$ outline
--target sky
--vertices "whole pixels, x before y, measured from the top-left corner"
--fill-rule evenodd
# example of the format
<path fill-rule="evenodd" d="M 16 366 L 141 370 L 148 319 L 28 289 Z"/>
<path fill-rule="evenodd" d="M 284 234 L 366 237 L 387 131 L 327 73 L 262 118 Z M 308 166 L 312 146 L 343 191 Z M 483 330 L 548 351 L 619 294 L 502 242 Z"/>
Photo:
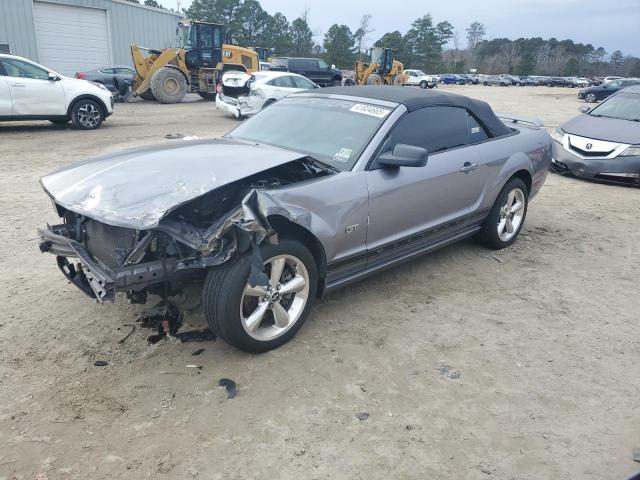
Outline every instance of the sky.
<path fill-rule="evenodd" d="M 271 14 L 280 11 L 291 21 L 305 11 L 305 3 L 309 11 L 309 22 L 314 34 L 316 42 L 321 43 L 324 34 L 333 23 L 346 24 L 354 31 L 358 26 L 361 16 L 367 13 L 372 15 L 372 27 L 375 31 L 370 34 L 368 39 L 371 44 L 386 32 L 398 30 L 404 34 L 410 27 L 411 21 L 430 12 L 436 23 L 447 19 L 460 32 L 459 37 L 464 45 L 465 29 L 474 20 L 484 24 L 487 30 L 487 39 L 505 37 L 513 39 L 521 37 L 568 38 L 581 43 L 591 43 L 596 48 L 602 46 L 609 53 L 619 48 L 624 54 L 640 56 L 640 0 L 461 0 L 428 2 L 419 0 L 260 0 L 261 6 Z M 189 7 L 192 0 L 159 0 L 165 7 L 176 8 L 179 1 L 181 8 Z"/>

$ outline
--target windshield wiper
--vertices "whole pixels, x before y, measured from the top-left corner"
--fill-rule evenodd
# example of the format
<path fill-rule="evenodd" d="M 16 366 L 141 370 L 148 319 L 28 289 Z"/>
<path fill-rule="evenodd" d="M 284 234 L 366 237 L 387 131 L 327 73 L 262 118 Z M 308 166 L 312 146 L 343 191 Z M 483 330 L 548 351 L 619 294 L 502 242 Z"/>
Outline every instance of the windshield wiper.
<path fill-rule="evenodd" d="M 333 173 L 341 171 L 337 168 L 316 158 L 309 155 L 305 157 L 310 160 L 312 164 L 321 169 L 327 172 Z"/>

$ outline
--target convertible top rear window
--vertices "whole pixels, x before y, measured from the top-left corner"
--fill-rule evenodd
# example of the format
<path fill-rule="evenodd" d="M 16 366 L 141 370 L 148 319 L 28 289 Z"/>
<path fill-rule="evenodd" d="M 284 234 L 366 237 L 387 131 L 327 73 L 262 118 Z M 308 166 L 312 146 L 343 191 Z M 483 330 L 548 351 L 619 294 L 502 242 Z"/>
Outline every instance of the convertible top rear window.
<path fill-rule="evenodd" d="M 227 137 L 272 145 L 307 154 L 340 170 L 350 170 L 353 166 L 368 143 L 393 109 L 364 102 L 314 97 L 298 97 L 294 96 L 283 99 L 265 109 L 254 117 L 246 121 L 227 135 Z"/>

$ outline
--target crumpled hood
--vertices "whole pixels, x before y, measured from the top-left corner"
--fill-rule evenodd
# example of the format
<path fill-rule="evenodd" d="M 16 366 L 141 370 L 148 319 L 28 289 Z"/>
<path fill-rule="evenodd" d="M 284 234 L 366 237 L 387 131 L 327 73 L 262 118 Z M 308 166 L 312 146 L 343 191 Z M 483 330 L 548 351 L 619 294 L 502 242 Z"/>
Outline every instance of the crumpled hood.
<path fill-rule="evenodd" d="M 273 147 L 253 145 L 224 139 L 217 139 L 158 146 L 126 151 L 68 165 L 41 178 L 41 185 L 59 206 L 110 225 L 138 229 L 147 229 L 156 227 L 161 218 L 172 210 L 185 203 L 224 185 L 297 159 L 304 158 L 304 154 Z"/>
<path fill-rule="evenodd" d="M 629 144 L 640 144 L 640 122 L 636 122 L 625 120 L 592 116 L 590 115 L 580 115 L 573 118 L 561 126 L 564 131 L 568 133 L 584 137 L 613 142 Z"/>

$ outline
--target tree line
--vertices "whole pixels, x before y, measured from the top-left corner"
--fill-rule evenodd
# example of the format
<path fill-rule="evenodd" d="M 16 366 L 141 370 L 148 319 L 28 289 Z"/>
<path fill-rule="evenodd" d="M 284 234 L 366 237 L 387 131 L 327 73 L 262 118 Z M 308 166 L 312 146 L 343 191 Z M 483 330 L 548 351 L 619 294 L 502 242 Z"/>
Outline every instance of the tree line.
<path fill-rule="evenodd" d="M 352 69 L 356 60 L 368 58 L 368 50 L 372 45 L 394 49 L 394 57 L 408 68 L 421 69 L 428 73 L 466 73 L 473 69 L 481 73 L 492 74 L 586 76 L 605 75 L 640 76 L 640 59 L 625 55 L 619 50 L 609 53 L 604 48 L 575 42 L 569 39 L 564 40 L 535 38 L 521 38 L 514 40 L 503 38 L 487 39 L 486 27 L 476 20 L 461 32 L 446 20 L 436 22 L 429 13 L 413 21 L 406 33 L 395 31 L 384 33 L 372 42 L 371 15 L 364 14 L 355 28 L 342 24 L 331 25 L 320 42 L 316 41 L 309 23 L 309 10 L 290 22 L 280 11 L 272 15 L 265 11 L 258 0 L 194 0 L 190 7 L 183 12 L 188 18 L 223 24 L 236 44 L 272 48 L 277 56 L 311 56 L 320 57 L 342 69 Z M 157 0 L 144 0 L 144 4 L 163 8 Z M 137 3 L 141 0 L 129 0 Z"/>

